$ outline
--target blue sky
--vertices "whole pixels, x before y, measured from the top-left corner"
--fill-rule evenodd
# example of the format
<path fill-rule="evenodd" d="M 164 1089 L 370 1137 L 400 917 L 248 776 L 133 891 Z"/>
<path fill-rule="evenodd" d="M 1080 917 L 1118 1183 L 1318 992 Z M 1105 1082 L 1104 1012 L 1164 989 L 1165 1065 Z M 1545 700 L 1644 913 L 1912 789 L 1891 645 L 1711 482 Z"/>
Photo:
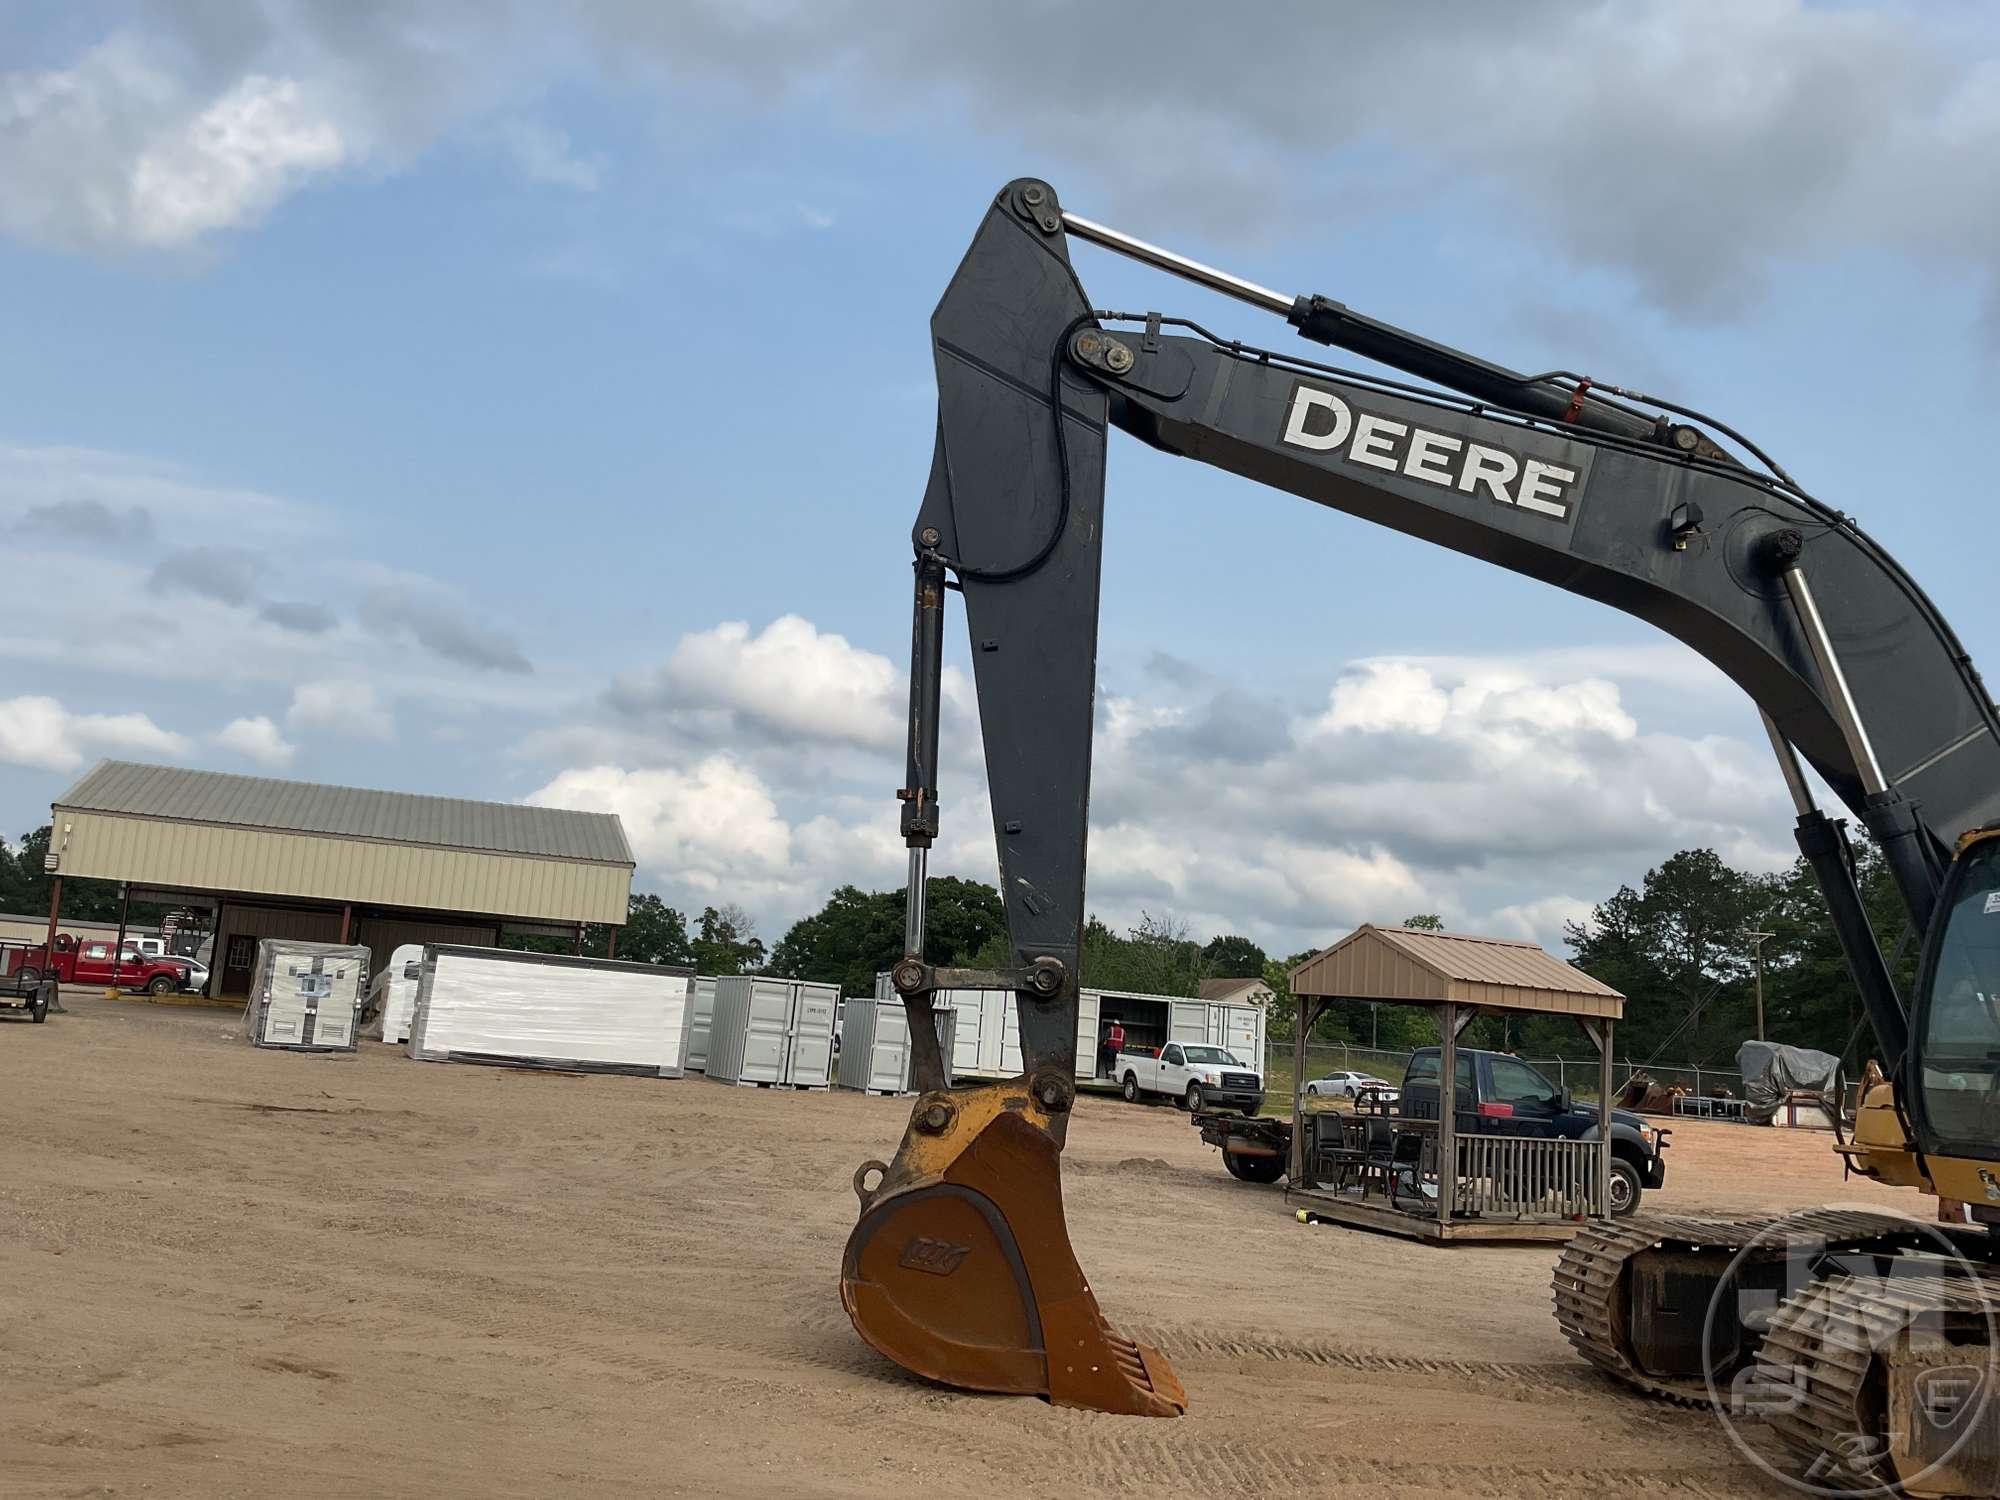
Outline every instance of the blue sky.
<path fill-rule="evenodd" d="M 679 902 L 740 901 L 772 938 L 838 881 L 899 884 L 895 820 L 910 524 L 931 455 L 928 315 L 993 190 L 1022 172 L 1048 176 L 1072 207 L 1289 291 L 1315 291 L 1523 369 L 1563 365 L 1695 404 L 1750 432 L 1820 496 L 1855 514 L 1918 576 L 1980 659 L 1998 623 L 1986 576 L 2000 204 L 2000 45 L 1983 8 L 1790 4 L 1444 7 L 1435 18 L 1281 5 L 1249 28 L 1210 7 L 714 6 L 272 4 L 11 6 L 0 27 L 0 515 L 15 607 L 0 625 L 0 830 L 31 828 L 82 766 L 103 753 L 423 792 L 609 807 L 626 817 L 648 886 Z M 1787 857 L 1789 820 L 1750 706 L 1689 652 L 1600 607 L 1126 442 L 1111 455 L 1092 906 L 1114 921 L 1162 911 L 1291 949 L 1424 908 L 1465 927 L 1556 938 L 1562 920 L 1685 843 L 1765 866 Z M 1277 345 L 1283 326 L 1079 245 L 1076 262 L 1099 305 L 1160 308 Z M 992 875 L 971 711 L 956 679 L 942 868 Z"/>

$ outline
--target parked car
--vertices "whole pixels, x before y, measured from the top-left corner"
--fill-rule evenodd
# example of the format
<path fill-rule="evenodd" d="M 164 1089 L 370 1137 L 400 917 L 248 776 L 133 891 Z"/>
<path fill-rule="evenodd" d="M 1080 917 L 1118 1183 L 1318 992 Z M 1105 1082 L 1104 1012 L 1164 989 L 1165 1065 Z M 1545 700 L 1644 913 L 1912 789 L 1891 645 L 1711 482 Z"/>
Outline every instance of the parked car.
<path fill-rule="evenodd" d="M 1598 1139 L 1599 1109 L 1594 1103 L 1579 1103 L 1535 1068 L 1510 1054 L 1459 1048 L 1456 1063 L 1456 1130 L 1467 1133 L 1590 1140 Z M 1670 1131 L 1656 1127 L 1634 1112 L 1614 1108 L 1611 1113 L 1612 1156 L 1609 1209 L 1621 1218 L 1637 1209 L 1643 1190 L 1663 1187 L 1665 1174 L 1663 1152 Z M 1439 1047 L 1414 1052 L 1402 1086 L 1401 1113 L 1412 1118 L 1438 1118 Z"/>
<path fill-rule="evenodd" d="M 1354 1100 L 1364 1089 L 1393 1090 L 1394 1086 L 1387 1081 L 1369 1073 L 1352 1070 L 1336 1070 L 1305 1083 L 1304 1092 L 1309 1096 L 1336 1096 Z"/>
<path fill-rule="evenodd" d="M 1196 1113 L 1212 1107 L 1236 1108 L 1248 1116 L 1260 1112 L 1265 1094 L 1262 1074 L 1240 1061 L 1227 1049 L 1213 1045 L 1171 1042 L 1162 1047 L 1120 1051 L 1114 1068 L 1125 1098 L 1134 1103 L 1149 1095 L 1172 1097 Z"/>
<path fill-rule="evenodd" d="M 7 949 L 8 972 L 26 981 L 52 974 L 60 983 L 105 985 L 166 995 L 186 988 L 191 961 L 178 958 L 147 958 L 130 945 L 114 954 L 113 939 L 89 937 L 80 940 L 71 933 L 58 933 L 52 959 L 46 945 Z"/>

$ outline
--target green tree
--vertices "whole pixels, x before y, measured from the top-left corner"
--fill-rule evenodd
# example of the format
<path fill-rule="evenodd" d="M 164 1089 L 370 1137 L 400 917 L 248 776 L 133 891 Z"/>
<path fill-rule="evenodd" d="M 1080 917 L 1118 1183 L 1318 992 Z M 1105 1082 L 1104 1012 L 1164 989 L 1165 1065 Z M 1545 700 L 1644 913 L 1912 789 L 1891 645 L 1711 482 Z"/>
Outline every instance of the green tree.
<path fill-rule="evenodd" d="M 1419 913 L 1406 918 L 1401 925 L 1406 929 L 1430 931 L 1445 931 L 1445 924 L 1440 915 L 1433 913 Z"/>
<path fill-rule="evenodd" d="M 633 892 L 629 898 L 627 923 L 619 935 L 618 958 L 632 962 L 679 966 L 694 966 L 696 957 L 685 916 L 679 911 L 666 905 L 657 894 Z"/>
<path fill-rule="evenodd" d="M 836 888 L 820 911 L 793 923 L 771 953 L 771 973 L 840 984 L 845 995 L 873 994 L 876 975 L 893 966 L 904 954 L 905 890 L 866 892 L 851 884 Z M 931 879 L 926 886 L 925 960 L 933 964 L 1002 967 L 1013 962 L 1006 938 L 1005 916 L 997 889 L 981 882 L 946 876 Z"/>
<path fill-rule="evenodd" d="M 1225 933 L 1212 938 L 1201 951 L 1208 975 L 1218 978 L 1242 978 L 1263 976 L 1269 960 L 1262 947 L 1246 937 Z"/>
<path fill-rule="evenodd" d="M 1745 933 L 1755 930 L 1768 904 L 1768 885 L 1725 864 L 1711 849 L 1680 851 L 1647 873 L 1639 891 L 1627 885 L 1595 908 L 1588 922 L 1566 924 L 1565 934 L 1578 966 L 1628 996 L 1620 1049 L 1633 1059 L 1712 1065 L 1732 1059 L 1745 1033 L 1739 1017 L 1751 958 Z"/>
<path fill-rule="evenodd" d="M 698 972 L 707 975 L 732 975 L 759 971 L 765 964 L 766 946 L 756 935 L 754 922 L 742 908 L 732 903 L 721 907 L 707 906 L 701 913 L 698 932 L 692 943 L 693 960 Z"/>

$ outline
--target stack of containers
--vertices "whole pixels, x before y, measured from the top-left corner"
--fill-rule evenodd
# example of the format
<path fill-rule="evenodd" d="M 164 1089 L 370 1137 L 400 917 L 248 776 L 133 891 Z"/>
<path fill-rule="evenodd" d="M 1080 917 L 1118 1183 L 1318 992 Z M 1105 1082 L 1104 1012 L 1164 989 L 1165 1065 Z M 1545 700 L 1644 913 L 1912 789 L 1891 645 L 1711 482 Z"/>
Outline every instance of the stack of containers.
<path fill-rule="evenodd" d="M 261 940 L 243 1020 L 246 1037 L 258 1046 L 303 1051 L 356 1051 L 362 1002 L 366 993 L 370 951 L 367 947 L 267 938 Z"/>
<path fill-rule="evenodd" d="M 705 1065 L 706 1076 L 719 1081 L 749 1085 L 825 1089 L 831 1083 L 834 1021 L 840 997 L 837 985 L 759 976 L 724 976 L 716 978 Z"/>

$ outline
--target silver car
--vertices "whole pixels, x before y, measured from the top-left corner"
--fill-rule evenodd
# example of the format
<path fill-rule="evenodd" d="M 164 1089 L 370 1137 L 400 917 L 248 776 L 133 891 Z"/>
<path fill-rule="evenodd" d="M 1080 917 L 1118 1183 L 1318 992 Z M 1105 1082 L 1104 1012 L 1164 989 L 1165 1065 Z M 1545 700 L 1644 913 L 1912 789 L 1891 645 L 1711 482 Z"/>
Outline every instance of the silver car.
<path fill-rule="evenodd" d="M 1392 1089 L 1393 1085 L 1374 1075 L 1356 1070 L 1337 1070 L 1307 1082 L 1304 1091 L 1308 1096 L 1337 1096 L 1352 1100 L 1365 1089 Z"/>

